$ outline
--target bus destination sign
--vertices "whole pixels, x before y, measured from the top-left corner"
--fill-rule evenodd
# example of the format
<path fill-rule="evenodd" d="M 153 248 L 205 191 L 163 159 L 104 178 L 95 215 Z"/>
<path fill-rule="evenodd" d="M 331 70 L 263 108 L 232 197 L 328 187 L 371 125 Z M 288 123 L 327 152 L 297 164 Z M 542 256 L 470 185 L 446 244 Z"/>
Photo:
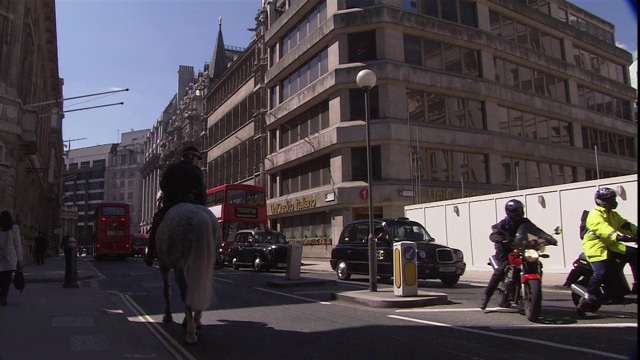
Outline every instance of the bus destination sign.
<path fill-rule="evenodd" d="M 258 217 L 258 210 L 257 208 L 247 207 L 237 206 L 235 210 L 235 215 L 237 218 L 248 219 L 257 219 Z"/>

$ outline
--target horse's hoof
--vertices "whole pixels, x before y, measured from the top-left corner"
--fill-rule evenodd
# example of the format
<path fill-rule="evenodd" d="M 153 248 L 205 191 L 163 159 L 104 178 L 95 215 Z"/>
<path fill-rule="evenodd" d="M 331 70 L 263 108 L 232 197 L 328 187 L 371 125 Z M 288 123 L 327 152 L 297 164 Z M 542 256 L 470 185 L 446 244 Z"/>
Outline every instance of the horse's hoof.
<path fill-rule="evenodd" d="M 164 315 L 163 318 L 163 322 L 166 323 L 171 323 L 173 322 L 173 318 L 172 315 Z"/>
<path fill-rule="evenodd" d="M 185 338 L 185 341 L 187 345 L 195 345 L 197 342 L 197 337 L 194 332 L 194 334 L 187 334 Z"/>

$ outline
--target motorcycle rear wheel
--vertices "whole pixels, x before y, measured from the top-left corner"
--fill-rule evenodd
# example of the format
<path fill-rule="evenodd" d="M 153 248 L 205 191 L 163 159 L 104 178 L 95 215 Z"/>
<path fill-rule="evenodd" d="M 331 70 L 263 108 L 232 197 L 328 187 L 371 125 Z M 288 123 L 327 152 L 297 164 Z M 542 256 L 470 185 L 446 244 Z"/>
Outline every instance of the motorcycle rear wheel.
<path fill-rule="evenodd" d="M 524 299 L 524 306 L 525 314 L 528 320 L 533 322 L 537 321 L 539 317 L 541 312 L 542 291 L 541 284 L 541 280 L 527 280 L 523 285 Z"/>
<path fill-rule="evenodd" d="M 571 294 L 572 301 L 576 307 L 577 306 L 578 306 L 582 297 L 578 294 L 572 291 Z M 587 287 L 588 289 L 589 279 L 585 278 L 583 278 L 576 282 L 576 284 L 580 285 L 586 289 Z"/>

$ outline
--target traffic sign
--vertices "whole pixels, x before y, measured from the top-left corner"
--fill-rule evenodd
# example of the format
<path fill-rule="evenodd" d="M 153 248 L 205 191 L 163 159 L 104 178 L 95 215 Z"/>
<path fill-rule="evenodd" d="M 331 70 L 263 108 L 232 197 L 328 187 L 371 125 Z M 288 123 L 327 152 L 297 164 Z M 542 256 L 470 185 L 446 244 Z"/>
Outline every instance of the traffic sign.
<path fill-rule="evenodd" d="M 369 197 L 369 192 L 368 188 L 362 188 L 359 192 L 359 197 L 363 200 L 367 200 Z"/>

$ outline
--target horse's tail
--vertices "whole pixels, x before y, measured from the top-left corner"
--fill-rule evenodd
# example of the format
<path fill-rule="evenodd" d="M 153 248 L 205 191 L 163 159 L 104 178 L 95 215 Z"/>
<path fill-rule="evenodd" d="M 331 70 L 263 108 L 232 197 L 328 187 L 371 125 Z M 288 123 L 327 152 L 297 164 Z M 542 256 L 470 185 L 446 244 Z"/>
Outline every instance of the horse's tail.
<path fill-rule="evenodd" d="M 185 304 L 195 310 L 207 310 L 210 304 L 213 290 L 212 283 L 213 270 L 217 253 L 215 253 L 214 224 L 207 208 L 207 212 L 197 212 L 192 221 L 194 231 L 190 258 L 188 263 L 187 276 L 187 284 L 188 282 Z"/>

